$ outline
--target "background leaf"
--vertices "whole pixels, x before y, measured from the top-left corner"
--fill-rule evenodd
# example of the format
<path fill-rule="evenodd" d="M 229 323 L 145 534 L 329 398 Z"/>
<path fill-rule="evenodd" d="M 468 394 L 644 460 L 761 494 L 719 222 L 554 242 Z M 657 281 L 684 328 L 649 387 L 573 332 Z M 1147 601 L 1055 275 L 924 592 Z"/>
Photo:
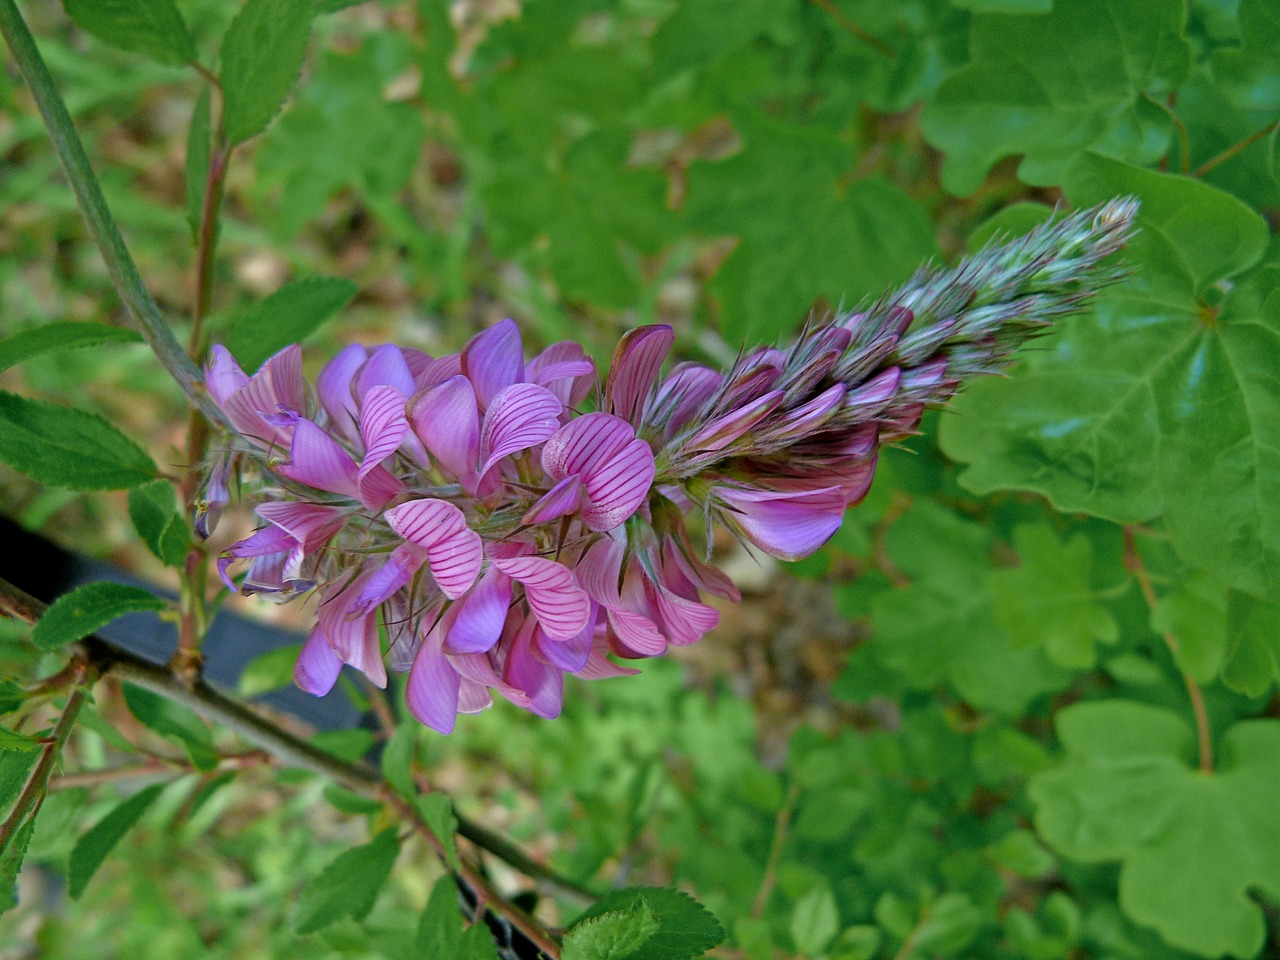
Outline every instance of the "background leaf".
<path fill-rule="evenodd" d="M 94 322 L 63 321 L 46 324 L 0 340 L 0 371 L 33 357 L 60 350 L 81 348 L 116 343 L 141 343 L 141 337 L 133 331 L 127 329 Z"/>
<path fill-rule="evenodd" d="M 68 865 L 68 887 L 71 899 L 78 899 L 84 892 L 90 880 L 113 849 L 142 816 L 164 789 L 163 785 L 157 784 L 142 789 L 117 805 L 99 820 L 78 840 L 71 853 Z"/>
<path fill-rule="evenodd" d="M 352 848 L 339 855 L 316 877 L 309 882 L 300 895 L 295 918 L 295 927 L 299 934 L 313 933 L 343 918 L 363 919 L 369 913 L 399 854 L 400 845 L 393 827 L 379 833 L 370 843 Z"/>
<path fill-rule="evenodd" d="M 129 612 L 162 610 L 167 603 L 149 591 L 137 587 L 107 582 L 96 582 L 78 588 L 60 597 L 51 604 L 32 631 L 32 642 L 40 650 L 51 650 L 82 639 L 108 623 Z"/>
<path fill-rule="evenodd" d="M 235 146 L 261 133 L 278 113 L 300 73 L 316 8 L 314 0 L 246 0 L 228 29 L 222 45 L 220 74 L 223 96 L 223 131 L 230 145 Z"/>
<path fill-rule="evenodd" d="M 240 313 L 233 320 L 223 343 L 246 370 L 255 370 L 271 356 L 288 345 L 301 342 L 318 329 L 321 324 L 347 305 L 357 292 L 357 286 L 349 280 L 330 277 L 311 277 L 288 284 Z"/>
<path fill-rule="evenodd" d="M 171 0 L 62 0 L 67 14 L 76 24 L 102 41 L 125 50 L 144 54 L 161 63 L 178 66 L 193 62 L 197 59 L 197 50 L 180 12 Z"/>

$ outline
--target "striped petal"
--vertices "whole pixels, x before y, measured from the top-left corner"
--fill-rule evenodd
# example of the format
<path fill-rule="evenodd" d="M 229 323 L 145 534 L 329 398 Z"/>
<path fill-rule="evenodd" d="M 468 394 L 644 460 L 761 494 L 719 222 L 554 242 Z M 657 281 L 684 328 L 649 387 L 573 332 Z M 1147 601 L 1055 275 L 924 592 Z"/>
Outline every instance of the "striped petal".
<path fill-rule="evenodd" d="M 558 417 L 562 409 L 560 401 L 546 388 L 532 384 L 521 383 L 502 389 L 491 401 L 485 417 L 480 441 L 481 475 L 486 474 L 500 459 L 544 442 L 560 428 Z"/>
<path fill-rule="evenodd" d="M 406 502 L 386 512 L 386 518 L 395 532 L 426 551 L 432 577 L 449 599 L 458 599 L 472 586 L 483 562 L 483 548 L 481 538 L 466 526 L 465 516 L 457 507 L 443 500 L 423 499 Z"/>
<path fill-rule="evenodd" d="M 511 579 L 492 566 L 479 581 L 455 607 L 457 611 L 447 634 L 447 644 L 450 652 L 467 653 L 480 653 L 490 650 L 500 639 L 506 622 L 511 599 Z"/>
<path fill-rule="evenodd" d="M 413 402 L 410 417 L 413 429 L 435 460 L 470 492 L 474 493 L 478 478 L 476 470 L 478 458 L 480 429 L 476 393 L 469 380 L 462 376 L 455 376 L 422 394 Z"/>
<path fill-rule="evenodd" d="M 661 367 L 674 341 L 673 329 L 667 325 L 649 325 L 629 331 L 621 340 L 613 356 L 605 389 L 605 395 L 608 411 L 633 424 L 638 424 L 649 395 L 656 381 Z"/>
<path fill-rule="evenodd" d="M 317 489 L 354 497 L 358 492 L 356 463 L 325 431 L 308 419 L 297 419 L 290 450 L 290 462 L 276 465 L 277 472 L 291 480 Z"/>
<path fill-rule="evenodd" d="M 545 470 L 553 479 L 560 480 L 572 474 L 583 474 L 591 467 L 616 455 L 635 437 L 635 431 L 625 420 L 609 414 L 596 412 L 577 417 L 558 430 L 547 440 L 542 452 L 542 462 Z"/>
<path fill-rule="evenodd" d="M 312 631 L 304 645 L 295 664 L 293 675 L 295 684 L 304 691 L 316 696 L 324 696 L 333 688 L 341 669 L 342 661 L 332 650 L 322 629 L 317 625 Z"/>
<path fill-rule="evenodd" d="M 835 532 L 842 522 L 844 497 L 839 488 L 833 487 L 801 492 L 785 492 L 722 487 L 714 490 L 714 496 L 729 509 L 722 510 L 722 516 L 754 544 L 767 553 L 780 559 L 794 561 L 809 556 L 823 545 Z M 839 507 L 833 502 L 833 494 L 838 499 Z"/>
<path fill-rule="evenodd" d="M 358 478 L 362 481 L 370 471 L 396 452 L 410 431 L 405 411 L 406 405 L 406 395 L 395 386 L 379 385 L 370 389 L 365 395 L 361 406 L 359 427 L 365 453 L 358 472 Z"/>
<path fill-rule="evenodd" d="M 634 438 L 607 461 L 591 469 L 584 475 L 588 504 L 583 514 L 588 527 L 595 532 L 607 531 L 620 525 L 635 513 L 646 500 L 655 477 L 655 461 L 652 451 L 643 439 Z"/>
<path fill-rule="evenodd" d="M 495 567 L 523 585 L 529 606 L 537 616 L 543 630 L 554 640 L 567 640 L 578 634 L 587 624 L 591 610 L 590 599 L 571 571 L 560 563 L 540 557 L 514 557 L 502 559 L 495 558 L 491 561 Z"/>
<path fill-rule="evenodd" d="M 585 667 L 589 659 L 593 642 L 594 622 L 589 622 L 580 633 L 564 641 L 553 640 L 540 628 L 535 631 L 533 641 L 535 654 L 545 662 L 565 672 L 575 673 Z"/>
<path fill-rule="evenodd" d="M 522 517 L 521 524 L 534 525 L 548 522 L 574 512 L 579 504 L 581 493 L 581 479 L 576 475 L 570 475 L 563 479 L 537 501 Z"/>
<path fill-rule="evenodd" d="M 358 344 L 351 344 L 338 353 L 322 370 L 317 379 L 317 391 L 322 406 L 328 415 L 331 428 L 335 429 L 346 439 L 353 440 L 357 437 L 358 405 L 352 391 L 352 382 L 357 372 L 365 362 L 368 355 L 366 349 Z"/>
<path fill-rule="evenodd" d="M 442 650 L 442 640 L 437 630 L 433 630 L 423 643 L 416 656 L 410 670 L 405 690 L 406 703 L 411 713 L 422 723 L 443 734 L 450 734 L 455 726 L 459 702 L 460 676 Z"/>
<path fill-rule="evenodd" d="M 522 345 L 519 329 L 511 319 L 505 319 L 472 338 L 461 354 L 462 372 L 473 385 L 480 408 L 484 411 L 502 389 L 522 381 L 524 369 Z"/>

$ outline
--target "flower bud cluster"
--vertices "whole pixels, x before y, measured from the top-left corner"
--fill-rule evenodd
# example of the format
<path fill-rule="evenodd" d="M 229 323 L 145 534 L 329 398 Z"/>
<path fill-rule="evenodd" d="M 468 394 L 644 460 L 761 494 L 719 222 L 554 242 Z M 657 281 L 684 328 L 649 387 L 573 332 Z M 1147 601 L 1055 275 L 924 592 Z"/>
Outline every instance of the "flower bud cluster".
<path fill-rule="evenodd" d="M 508 319 L 473 338 L 461 353 L 438 358 L 394 345 L 348 347 L 330 361 L 312 386 L 303 379 L 300 348 L 290 345 L 249 377 L 223 347 L 215 348 L 205 373 L 209 391 L 238 433 L 236 458 L 258 462 L 264 481 L 256 511 L 265 525 L 221 554 L 218 570 L 231 588 L 230 565 L 248 560 L 237 589 L 283 600 L 314 590 L 317 619 L 296 665 L 296 683 L 318 696 L 331 689 L 344 662 L 385 686 L 387 665 L 408 671 L 407 704 L 417 719 L 441 732 L 451 732 L 458 714 L 488 708 L 494 692 L 542 717 L 559 715 L 566 673 L 596 679 L 636 672 L 621 663 L 694 642 L 719 622 L 705 595 L 738 600 L 732 581 L 702 559 L 685 524 L 689 516 L 723 524 L 741 539 L 778 558 L 798 559 L 821 547 L 870 487 L 879 448 L 913 433 L 925 408 L 943 403 L 969 376 L 997 370 L 1013 349 L 1113 277 L 1100 261 L 1122 245 L 1135 212 L 1131 202 L 1118 201 L 1098 211 L 1075 215 L 1004 246 L 992 246 L 949 271 L 927 270 L 871 308 L 809 325 L 790 346 L 747 351 L 725 372 L 691 362 L 662 371 L 675 336 L 668 326 L 641 327 L 623 336 L 603 383 L 580 345 L 559 342 L 526 362 L 517 326 Z M 228 498 L 234 459 L 224 452 L 211 466 L 198 529 L 207 533 Z"/>

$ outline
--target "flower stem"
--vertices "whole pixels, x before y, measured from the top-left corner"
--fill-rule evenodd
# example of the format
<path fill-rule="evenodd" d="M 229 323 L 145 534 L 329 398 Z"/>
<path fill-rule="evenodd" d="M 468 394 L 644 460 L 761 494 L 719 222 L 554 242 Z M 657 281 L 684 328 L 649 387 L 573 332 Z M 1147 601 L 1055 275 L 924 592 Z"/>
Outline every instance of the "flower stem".
<path fill-rule="evenodd" d="M 1280 119 L 1270 123 L 1222 151 L 1196 168 L 1192 175 L 1197 178 L 1201 177 L 1237 155 L 1260 140 L 1268 136 L 1280 128 Z"/>
<path fill-rule="evenodd" d="M 1211 730 L 1202 691 L 1192 676 L 1184 669 L 1180 668 L 1192 708 L 1197 730 L 1200 768 L 1203 773 L 1212 773 L 1214 768 Z M 1123 529 L 1124 549 L 1124 564 L 1137 581 L 1148 607 L 1154 610 L 1158 601 L 1150 576 L 1137 549 L 1133 531 L 1127 526 Z M 1178 638 L 1170 631 L 1165 631 L 1162 636 L 1176 664 L 1180 646 Z"/>
<path fill-rule="evenodd" d="M 102 255 L 113 284 L 136 328 L 191 402 L 215 423 L 225 424 L 225 418 L 205 389 L 199 369 L 183 350 L 166 323 L 158 307 L 144 285 L 111 214 L 74 125 L 30 33 L 13 0 L 0 0 L 0 30 L 35 100 L 89 230 Z"/>

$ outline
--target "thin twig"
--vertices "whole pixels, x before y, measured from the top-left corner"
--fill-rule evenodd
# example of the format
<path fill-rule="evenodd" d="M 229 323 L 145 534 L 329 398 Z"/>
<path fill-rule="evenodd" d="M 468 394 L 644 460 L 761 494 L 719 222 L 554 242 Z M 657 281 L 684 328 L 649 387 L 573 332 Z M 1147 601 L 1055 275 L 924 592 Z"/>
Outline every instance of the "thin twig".
<path fill-rule="evenodd" d="M 80 771 L 65 774 L 50 781 L 49 791 L 78 787 L 91 787 L 117 781 L 177 773 L 182 774 L 198 772 L 190 762 L 160 757 L 153 757 L 143 762 L 95 770 Z M 199 770 L 201 774 L 209 775 L 246 769 L 271 762 L 273 758 L 266 751 L 255 750 L 237 754 L 223 756 L 212 770 Z"/>
<path fill-rule="evenodd" d="M 1195 169 L 1191 176 L 1198 178 L 1203 176 L 1218 166 L 1234 157 L 1252 145 L 1268 136 L 1280 128 L 1280 118 L 1232 145 L 1208 160 Z"/>
<path fill-rule="evenodd" d="M 104 259 L 111 280 L 134 325 L 193 405 L 199 407 L 214 424 L 226 424 L 226 419 L 204 387 L 201 373 L 176 340 L 153 298 L 146 289 L 109 210 L 99 184 L 72 121 L 30 33 L 13 0 L 0 0 L 0 29 L 38 107 L 89 230 Z"/>
<path fill-rule="evenodd" d="M 1198 738 L 1199 752 L 1199 765 L 1202 772 L 1211 773 L 1214 767 L 1211 730 L 1203 695 L 1199 686 L 1191 675 L 1177 663 L 1180 646 L 1178 638 L 1170 631 L 1165 631 L 1162 636 L 1175 662 L 1179 666 L 1194 714 Z M 1123 530 L 1124 550 L 1124 564 L 1136 579 L 1149 608 L 1154 610 L 1158 602 L 1151 578 L 1137 549 L 1133 533 L 1127 525 Z"/>
<path fill-rule="evenodd" d="M 812 3 L 834 18 L 844 30 L 856 39 L 870 47 L 882 55 L 891 60 L 896 58 L 896 54 L 892 47 L 880 38 L 870 33 L 853 21 L 846 15 L 830 0 L 811 0 Z"/>
<path fill-rule="evenodd" d="M 752 917 L 758 919 L 762 916 L 776 880 L 776 872 L 780 861 L 781 853 L 789 833 L 790 820 L 799 796 L 799 785 L 793 782 L 789 787 L 781 807 L 776 815 L 774 833 L 761 885 L 754 900 L 751 912 Z"/>

